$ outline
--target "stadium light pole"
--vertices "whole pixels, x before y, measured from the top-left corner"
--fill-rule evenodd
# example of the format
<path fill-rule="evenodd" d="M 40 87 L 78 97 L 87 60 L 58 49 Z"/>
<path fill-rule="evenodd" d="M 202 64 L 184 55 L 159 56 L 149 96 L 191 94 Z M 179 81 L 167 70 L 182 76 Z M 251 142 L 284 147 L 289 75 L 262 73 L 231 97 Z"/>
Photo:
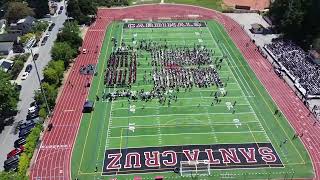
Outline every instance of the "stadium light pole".
<path fill-rule="evenodd" d="M 49 117 L 51 114 L 51 112 L 48 104 L 47 99 L 44 92 L 43 88 L 41 84 L 41 81 L 37 66 L 35 61 L 33 52 L 31 48 L 29 46 L 28 49 L 31 53 L 32 59 L 32 60 L 34 64 L 37 76 L 40 86 L 41 93 L 45 102 L 45 103 Z"/>

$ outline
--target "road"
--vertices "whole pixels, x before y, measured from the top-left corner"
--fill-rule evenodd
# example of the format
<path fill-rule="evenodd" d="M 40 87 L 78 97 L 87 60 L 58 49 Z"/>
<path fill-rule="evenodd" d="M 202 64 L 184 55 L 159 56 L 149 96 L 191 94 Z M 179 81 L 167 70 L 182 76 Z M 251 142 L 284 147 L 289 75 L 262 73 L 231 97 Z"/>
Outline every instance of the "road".
<path fill-rule="evenodd" d="M 19 98 L 20 98 L 20 102 L 18 104 L 18 108 L 19 112 L 15 118 L 15 122 L 22 120 L 25 120 L 30 103 L 33 101 L 34 93 L 35 90 L 39 89 L 40 86 L 34 66 L 31 55 L 28 60 L 25 64 L 25 66 L 28 64 L 32 64 L 33 68 L 27 79 L 21 82 L 22 87 Z M 53 30 L 49 32 L 50 36 L 46 44 L 42 46 L 37 47 L 32 50 L 34 53 L 39 52 L 39 57 L 36 62 L 39 72 L 41 80 L 43 77 L 42 72 L 45 67 L 51 59 L 51 54 L 50 52 L 58 33 L 58 29 L 62 27 L 64 22 L 67 18 L 65 14 L 65 7 L 62 14 L 51 17 L 51 21 L 56 24 Z M 14 126 L 13 125 L 9 126 L 6 126 L 4 130 L 0 133 L 0 171 L 4 170 L 3 169 L 3 163 L 6 159 L 7 152 L 8 153 L 15 148 L 13 146 L 15 140 L 18 139 L 18 134 L 14 135 Z M 21 76 L 21 72 L 17 80 L 18 81 Z M 63 5 L 63 0 L 59 5 Z"/>

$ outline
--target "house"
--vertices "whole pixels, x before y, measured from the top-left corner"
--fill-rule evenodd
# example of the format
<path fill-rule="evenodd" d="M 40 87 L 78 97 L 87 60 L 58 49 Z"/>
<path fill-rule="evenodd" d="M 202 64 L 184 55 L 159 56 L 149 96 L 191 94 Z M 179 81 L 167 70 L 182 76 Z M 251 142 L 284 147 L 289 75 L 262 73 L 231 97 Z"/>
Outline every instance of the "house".
<path fill-rule="evenodd" d="M 20 35 L 23 35 L 31 31 L 31 29 L 33 26 L 35 22 L 35 18 L 31 17 L 32 16 L 28 16 L 23 19 L 18 20 L 16 23 L 11 23 L 10 26 L 10 30 L 11 32 L 20 33 Z"/>
<path fill-rule="evenodd" d="M 0 34 L 0 54 L 3 55 L 8 55 L 10 51 L 14 48 L 14 44 L 18 41 L 19 34 L 15 33 L 10 33 L 8 34 Z"/>
<path fill-rule="evenodd" d="M 6 72 L 11 69 L 13 65 L 13 61 L 4 59 L 1 59 L 0 62 L 0 69 L 4 71 L 5 72 Z"/>

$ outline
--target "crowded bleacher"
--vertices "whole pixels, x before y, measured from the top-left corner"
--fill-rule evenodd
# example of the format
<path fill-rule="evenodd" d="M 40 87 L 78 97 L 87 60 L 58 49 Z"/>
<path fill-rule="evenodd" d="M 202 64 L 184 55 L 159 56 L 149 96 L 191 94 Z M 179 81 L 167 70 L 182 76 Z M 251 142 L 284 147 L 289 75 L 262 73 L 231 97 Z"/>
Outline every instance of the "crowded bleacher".
<path fill-rule="evenodd" d="M 283 66 L 282 69 L 284 68 L 289 71 L 292 76 L 294 81 L 299 84 L 305 89 L 306 95 L 320 95 L 320 71 L 318 65 L 314 64 L 313 62 L 309 61 L 307 57 L 307 53 L 302 49 L 290 41 L 286 41 L 279 39 L 275 39 L 272 43 L 265 46 L 265 47 L 273 56 L 278 63 Z"/>

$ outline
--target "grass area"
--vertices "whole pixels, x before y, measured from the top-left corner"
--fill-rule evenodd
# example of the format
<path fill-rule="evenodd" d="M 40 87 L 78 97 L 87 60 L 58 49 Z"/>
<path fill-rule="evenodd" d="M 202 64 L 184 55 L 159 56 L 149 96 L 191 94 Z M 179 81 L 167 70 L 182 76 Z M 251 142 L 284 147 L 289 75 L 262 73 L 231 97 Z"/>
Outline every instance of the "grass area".
<path fill-rule="evenodd" d="M 105 151 L 111 149 L 124 150 L 131 147 L 155 147 L 196 144 L 202 145 L 220 144 L 271 143 L 280 157 L 284 166 L 283 168 L 270 167 L 247 169 L 211 169 L 211 176 L 201 176 L 201 179 L 226 178 L 241 179 L 308 178 L 313 176 L 311 161 L 304 147 L 299 139 L 291 140 L 294 132 L 284 116 L 274 116 L 276 106 L 243 57 L 221 25 L 213 21 L 207 21 L 207 27 L 191 28 L 160 28 L 122 29 L 123 23 L 117 22 L 111 24 L 107 31 L 98 64 L 98 76 L 94 77 L 90 90 L 89 99 L 95 101 L 95 109 L 92 113 L 83 115 L 72 158 L 72 179 L 109 179 L 111 176 L 101 176 Z M 95 100 L 96 95 L 101 96 L 105 92 L 113 92 L 124 88 L 108 88 L 104 86 L 104 71 L 107 65 L 107 60 L 113 48 L 111 37 L 127 44 L 134 45 L 132 40 L 133 36 L 136 41 L 148 39 L 159 42 L 165 38 L 170 46 L 193 47 L 196 43 L 213 50 L 212 59 L 221 58 L 225 54 L 228 58 L 228 62 L 223 60 L 221 68 L 218 72 L 222 80 L 228 84 L 225 88 L 228 92 L 227 96 L 221 97 L 222 103 L 212 106 L 212 92 L 221 91 L 217 87 L 199 88 L 195 87 L 190 90 L 182 89 L 174 94 L 179 98 L 169 106 L 160 104 L 155 99 L 147 102 L 139 100 L 128 103 L 127 98 L 120 98 L 112 102 Z M 141 91 L 139 90 L 150 91 L 153 86 L 153 82 L 147 82 L 143 80 L 143 75 L 151 72 L 150 62 L 152 58 L 146 51 L 139 50 L 137 73 L 137 81 L 132 86 L 132 90 Z M 184 179 L 190 179 L 171 172 L 164 172 L 160 175 L 171 178 Z M 227 109 L 226 103 L 237 101 L 236 110 L 234 114 Z M 136 174 L 118 175 L 118 179 L 131 179 Z M 160 173 L 152 173 L 150 174 L 138 174 L 144 178 L 151 178 Z M 129 124 L 134 124 L 135 131 L 128 130 Z M 288 138 L 287 143 L 280 147 L 279 144 Z M 135 112 L 129 112 L 130 107 L 135 106 Z M 146 78 L 152 80 L 151 75 Z"/>
<path fill-rule="evenodd" d="M 162 1 L 160 0 L 131 0 L 129 1 L 130 5 L 134 5 L 145 4 L 160 3 Z"/>
<path fill-rule="evenodd" d="M 167 3 L 184 4 L 199 6 L 204 7 L 215 10 L 220 11 L 224 10 L 225 6 L 223 6 L 223 0 L 165 0 L 162 2 Z M 129 1 L 130 5 L 148 4 L 155 3 L 159 3 L 162 1 L 160 0 L 131 0 Z"/>
<path fill-rule="evenodd" d="M 185 4 L 194 5 L 216 10 L 221 11 L 223 10 L 222 3 L 223 5 L 223 0 L 165 0 L 165 3 L 170 3 Z"/>

